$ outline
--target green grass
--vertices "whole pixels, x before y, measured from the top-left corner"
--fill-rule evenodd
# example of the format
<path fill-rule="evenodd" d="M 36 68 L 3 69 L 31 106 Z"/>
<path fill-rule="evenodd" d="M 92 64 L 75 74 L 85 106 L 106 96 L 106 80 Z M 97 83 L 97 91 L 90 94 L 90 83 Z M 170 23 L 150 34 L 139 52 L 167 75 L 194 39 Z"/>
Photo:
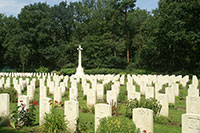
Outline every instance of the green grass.
<path fill-rule="evenodd" d="M 167 126 L 154 123 L 154 133 L 181 133 L 181 128 L 176 126 L 171 126 L 167 125 Z"/>
<path fill-rule="evenodd" d="M 179 87 L 180 89 L 180 93 L 179 97 L 176 97 L 175 109 L 169 109 L 169 119 L 170 121 L 168 125 L 164 125 L 158 124 L 154 122 L 154 133 L 181 133 L 181 115 L 187 112 L 185 111 L 186 105 L 186 100 L 188 84 L 185 88 L 180 85 Z M 86 99 L 84 99 L 83 92 L 83 91 L 80 84 L 78 84 L 78 89 L 79 93 L 78 97 L 79 105 L 79 122 L 85 122 L 90 121 L 94 123 L 94 114 L 90 111 L 86 112 L 88 113 L 84 113 L 81 111 L 81 107 L 86 105 Z M 127 96 L 126 88 L 126 84 L 120 87 L 120 93 L 123 94 L 119 97 L 118 104 L 118 117 L 125 117 L 126 110 Z M 0 127 L 0 133 L 17 133 L 32 132 L 37 131 L 39 127 L 37 126 L 33 127 L 29 127 L 23 128 L 19 130 L 16 130 L 9 127 Z M 66 89 L 66 90 L 63 96 L 62 97 L 62 107 L 58 109 L 57 110 L 58 113 L 64 113 L 64 109 L 63 107 L 64 101 L 69 100 L 69 89 Z M 34 100 L 38 102 L 39 104 L 39 88 L 36 88 L 34 98 Z M 10 112 L 12 112 L 16 107 L 17 103 L 10 103 Z M 37 108 L 36 121 L 35 123 L 38 125 L 39 121 L 39 105 Z M 136 91 L 140 91 L 139 86 L 134 83 L 136 86 Z M 50 97 L 53 101 L 53 95 L 47 93 L 49 98 Z M 110 89 L 111 83 L 108 86 L 107 84 L 107 89 Z M 94 129 L 91 129 L 92 133 Z M 106 94 L 104 96 L 106 99 Z M 69 83 L 69 87 L 71 86 Z M 132 121 L 131 119 L 128 120 Z M 26 92 L 23 93 L 26 94 Z"/>

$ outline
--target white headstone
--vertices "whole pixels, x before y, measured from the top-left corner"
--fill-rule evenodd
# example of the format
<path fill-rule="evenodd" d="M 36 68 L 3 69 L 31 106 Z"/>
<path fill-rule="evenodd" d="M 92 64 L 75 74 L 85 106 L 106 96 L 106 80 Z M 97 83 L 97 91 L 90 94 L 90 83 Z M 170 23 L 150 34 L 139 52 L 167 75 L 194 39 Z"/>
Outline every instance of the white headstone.
<path fill-rule="evenodd" d="M 29 107 L 29 97 L 25 95 L 19 95 L 18 98 L 18 106 L 21 106 L 23 103 L 25 106 L 24 110 L 28 109 Z"/>
<path fill-rule="evenodd" d="M 183 114 L 182 117 L 182 133 L 200 133 L 200 115 L 194 114 Z"/>
<path fill-rule="evenodd" d="M 186 112 L 189 113 L 200 114 L 200 97 L 195 97 L 187 96 L 186 99 Z"/>
<path fill-rule="evenodd" d="M 29 100 L 33 100 L 34 98 L 34 90 L 33 86 L 29 85 L 27 87 L 27 95 L 29 98 Z"/>
<path fill-rule="evenodd" d="M 104 88 L 103 84 L 97 84 L 97 100 L 103 100 L 104 98 Z"/>
<path fill-rule="evenodd" d="M 5 93 L 1 93 L 0 96 L 0 116 L 4 116 L 9 115 L 9 106 L 10 102 L 9 104 L 10 99 L 9 98 L 9 94 Z"/>
<path fill-rule="evenodd" d="M 132 100 L 130 99 L 134 100 L 135 99 L 140 100 L 141 94 L 138 92 L 133 92 L 129 90 L 128 93 L 128 100 Z"/>
<path fill-rule="evenodd" d="M 42 101 L 40 101 L 39 110 L 40 110 L 39 115 L 39 119 L 40 117 L 39 122 L 41 126 L 43 122 L 43 120 L 44 119 L 46 112 L 48 115 L 51 111 L 51 107 L 50 102 L 51 104 L 50 100 L 51 102 L 51 98 L 46 97 L 42 97 L 40 100 Z"/>
<path fill-rule="evenodd" d="M 175 104 L 175 92 L 174 88 L 168 87 L 165 88 L 166 93 L 168 96 L 168 102 L 174 104 Z"/>
<path fill-rule="evenodd" d="M 100 124 L 100 119 L 107 117 L 111 117 L 112 115 L 112 109 L 111 105 L 106 104 L 102 103 L 98 103 L 100 104 L 96 104 L 95 107 L 95 133 L 97 129 L 99 124 Z"/>
<path fill-rule="evenodd" d="M 61 88 L 59 87 L 55 87 L 54 90 L 54 101 L 57 101 L 59 104 L 62 100 L 62 97 Z"/>
<path fill-rule="evenodd" d="M 96 104 L 96 90 L 94 89 L 88 89 L 87 92 L 87 104 L 88 106 L 92 106 L 92 105 Z"/>
<path fill-rule="evenodd" d="M 188 96 L 195 97 L 199 97 L 199 89 L 191 88 L 189 89 L 188 90 Z"/>
<path fill-rule="evenodd" d="M 117 106 L 117 92 L 114 90 L 110 90 L 106 92 L 108 93 L 107 94 L 106 98 L 107 102 L 109 105 L 113 105 Z"/>
<path fill-rule="evenodd" d="M 75 132 L 76 130 L 77 122 L 79 115 L 79 105 L 77 101 L 65 101 L 64 107 L 64 111 L 65 119 L 67 123 L 67 125 L 71 132 Z"/>
<path fill-rule="evenodd" d="M 69 90 L 70 94 L 69 93 L 70 100 L 78 101 L 77 100 L 78 96 L 78 92 L 77 88 L 70 88 L 70 92 Z"/>
<path fill-rule="evenodd" d="M 153 98 L 154 98 L 154 87 L 146 87 L 145 93 L 145 97 L 146 99 Z"/>
<path fill-rule="evenodd" d="M 148 132 L 154 133 L 153 132 L 153 111 L 149 109 L 143 108 L 136 108 L 134 109 L 133 110 L 133 121 L 136 125 L 136 126 L 138 129 L 139 127 L 141 132 L 145 130 Z"/>
<path fill-rule="evenodd" d="M 158 100 L 162 106 L 160 113 L 160 115 L 167 117 L 168 117 L 169 108 L 168 105 L 169 107 L 168 102 L 168 95 L 164 94 L 158 94 L 157 98 L 158 96 Z"/>

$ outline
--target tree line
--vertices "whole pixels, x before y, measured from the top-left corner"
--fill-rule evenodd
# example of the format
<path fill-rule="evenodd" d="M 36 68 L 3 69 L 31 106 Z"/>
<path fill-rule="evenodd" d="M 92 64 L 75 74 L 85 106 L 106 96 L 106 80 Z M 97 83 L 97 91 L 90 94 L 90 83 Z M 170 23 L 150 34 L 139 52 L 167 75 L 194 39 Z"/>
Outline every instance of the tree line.
<path fill-rule="evenodd" d="M 22 71 L 32 71 L 41 66 L 47 67 L 51 70 L 58 70 L 62 68 L 73 68 L 77 66 L 77 61 L 78 55 L 77 48 L 79 44 L 83 47 L 82 58 L 83 67 L 87 69 L 98 68 L 106 68 L 129 69 L 139 68 L 161 72 L 168 72 L 185 71 L 195 73 L 200 69 L 200 0 L 159 0 L 158 8 L 150 12 L 135 7 L 136 0 L 83 0 L 78 2 L 73 2 L 67 3 L 65 0 L 57 5 L 51 6 L 46 3 L 35 3 L 23 7 L 17 17 L 0 14 L 0 67 L 9 66 L 15 67 Z"/>

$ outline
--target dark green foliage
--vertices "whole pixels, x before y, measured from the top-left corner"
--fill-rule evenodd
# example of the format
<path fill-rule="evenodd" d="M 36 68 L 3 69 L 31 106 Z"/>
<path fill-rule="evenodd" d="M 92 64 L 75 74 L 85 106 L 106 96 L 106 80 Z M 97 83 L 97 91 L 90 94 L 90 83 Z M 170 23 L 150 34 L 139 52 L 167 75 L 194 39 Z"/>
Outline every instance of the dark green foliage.
<path fill-rule="evenodd" d="M 40 132 L 49 133 L 65 132 L 68 132 L 66 122 L 64 119 L 64 115 L 61 113 L 60 113 L 57 112 L 53 109 L 50 114 L 46 114 L 44 118 L 44 121 L 40 129 Z"/>
<path fill-rule="evenodd" d="M 0 88 L 0 93 L 8 93 L 10 97 L 10 102 L 15 103 L 17 102 L 17 92 L 14 88 L 10 88 L 4 89 L 6 88 Z"/>
<path fill-rule="evenodd" d="M 86 120 L 88 121 L 81 121 L 79 118 L 77 126 L 77 132 L 80 133 L 94 133 L 94 126 L 95 126 L 93 121 L 91 121 L 91 119 Z"/>
<path fill-rule="evenodd" d="M 175 104 L 169 103 L 169 108 L 172 109 L 176 109 Z"/>
<path fill-rule="evenodd" d="M 108 82 L 110 83 L 104 85 L 104 94 L 106 94 L 108 90 L 111 90 L 112 82 Z"/>
<path fill-rule="evenodd" d="M 86 75 L 87 74 L 93 74 L 91 75 L 100 74 L 117 74 L 125 72 L 124 71 L 120 69 L 113 69 L 101 68 L 97 68 L 99 69 L 95 69 L 85 70 Z"/>
<path fill-rule="evenodd" d="M 35 104 L 31 104 L 30 108 L 28 109 L 26 109 L 26 105 L 22 103 L 23 101 L 21 102 L 20 100 L 21 104 L 21 105 L 16 107 L 14 111 L 12 112 L 11 112 L 10 116 L 11 114 L 11 119 L 10 123 L 13 128 L 17 128 L 17 129 L 28 126 L 33 126 L 35 122 L 36 117 L 35 113 L 36 109 Z"/>
<path fill-rule="evenodd" d="M 0 127 L 6 127 L 10 126 L 10 117 L 8 116 L 1 116 L 0 119 Z"/>
<path fill-rule="evenodd" d="M 85 69 L 85 73 L 90 74 L 113 74 L 120 73 L 126 69 L 126 73 L 135 73 L 139 69 L 145 69 L 149 71 L 155 71 L 161 73 L 168 73 L 183 74 L 187 73 L 200 75 L 200 52 L 200 44 L 200 33 L 199 29 L 200 25 L 200 5 L 198 0 L 170 1 L 160 0 L 157 9 L 153 10 L 151 14 L 145 10 L 135 8 L 135 0 L 85 0 L 78 2 L 71 2 L 61 1 L 58 5 L 50 6 L 46 3 L 36 3 L 28 5 L 22 8 L 20 13 L 17 18 L 12 16 L 8 17 L 0 13 L 0 57 L 0 66 L 1 70 L 5 66 L 10 66 L 15 68 L 19 71 L 33 71 L 41 66 L 45 66 L 49 71 L 56 70 L 66 74 L 70 75 L 75 73 L 75 69 L 78 63 L 77 60 L 78 52 L 76 48 L 80 45 L 83 47 L 82 56 L 82 65 Z M 138 73 L 145 73 L 147 72 L 141 71 Z"/>
<path fill-rule="evenodd" d="M 49 69 L 43 66 L 41 66 L 37 69 L 35 69 L 35 72 L 40 73 L 46 73 L 50 70 Z"/>
<path fill-rule="evenodd" d="M 120 92 L 117 100 L 118 100 L 118 102 L 122 103 L 126 101 L 127 101 L 127 96 L 126 98 L 127 92 L 128 91 L 124 88 L 119 90 L 121 91 Z"/>
<path fill-rule="evenodd" d="M 117 133 L 115 132 L 124 133 L 139 133 L 139 130 L 137 130 L 135 125 L 132 120 L 126 119 L 128 118 L 114 117 L 107 117 L 109 118 L 104 118 L 100 120 L 100 125 L 98 126 L 97 133 Z"/>
<path fill-rule="evenodd" d="M 64 68 L 66 69 L 62 69 L 59 71 L 63 74 L 70 75 L 75 74 L 76 70 L 75 72 L 75 68 Z"/>
<path fill-rule="evenodd" d="M 146 99 L 142 97 L 139 102 L 137 99 L 131 100 L 130 99 L 126 106 L 126 116 L 131 119 L 132 119 L 132 110 L 135 108 L 147 108 L 152 110 L 154 114 L 153 115 L 155 119 L 155 116 L 159 114 L 162 106 L 160 104 L 157 100 L 152 98 L 148 99 Z"/>
<path fill-rule="evenodd" d="M 156 116 L 154 120 L 155 123 L 163 125 L 169 125 L 169 124 L 171 121 L 168 117 L 160 116 Z"/>

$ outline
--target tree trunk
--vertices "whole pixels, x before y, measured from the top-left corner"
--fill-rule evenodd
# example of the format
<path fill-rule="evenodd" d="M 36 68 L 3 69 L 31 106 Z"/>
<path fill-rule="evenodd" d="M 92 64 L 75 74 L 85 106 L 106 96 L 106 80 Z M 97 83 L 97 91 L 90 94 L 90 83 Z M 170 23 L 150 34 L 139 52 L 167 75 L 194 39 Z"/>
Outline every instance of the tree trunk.
<path fill-rule="evenodd" d="M 24 72 L 24 62 L 22 65 L 22 72 Z"/>
<path fill-rule="evenodd" d="M 117 56 L 116 49 L 114 49 L 114 56 L 116 57 Z"/>
<path fill-rule="evenodd" d="M 128 34 L 128 30 L 126 29 L 127 27 L 127 10 L 125 10 L 125 28 L 126 38 L 126 42 L 127 56 L 127 66 L 129 66 L 130 60 L 129 46 L 129 41 Z"/>

